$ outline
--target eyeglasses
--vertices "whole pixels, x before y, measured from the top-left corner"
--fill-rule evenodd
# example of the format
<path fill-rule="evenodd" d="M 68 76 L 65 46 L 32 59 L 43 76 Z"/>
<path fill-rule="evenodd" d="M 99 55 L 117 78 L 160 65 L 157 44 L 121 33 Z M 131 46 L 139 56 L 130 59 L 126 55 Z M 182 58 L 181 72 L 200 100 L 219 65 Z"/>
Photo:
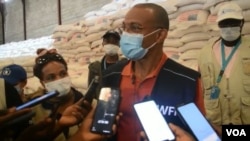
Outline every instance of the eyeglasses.
<path fill-rule="evenodd" d="M 42 65 L 49 62 L 54 61 L 65 62 L 62 56 L 58 54 L 52 53 L 48 54 L 46 54 L 37 58 L 36 60 L 36 64 L 41 65 Z"/>
<path fill-rule="evenodd" d="M 141 32 L 143 29 L 144 28 L 140 25 L 136 23 L 133 23 L 125 25 L 124 22 L 121 28 L 122 31 L 130 31 L 136 33 Z"/>
<path fill-rule="evenodd" d="M 144 27 L 141 25 L 137 23 L 131 23 L 127 24 L 123 23 L 121 28 L 119 28 L 123 31 L 128 31 L 134 33 L 138 33 L 142 32 L 143 29 L 150 28 L 155 28 L 153 29 L 158 28 L 162 28 L 160 27 L 154 26 L 148 27 Z"/>

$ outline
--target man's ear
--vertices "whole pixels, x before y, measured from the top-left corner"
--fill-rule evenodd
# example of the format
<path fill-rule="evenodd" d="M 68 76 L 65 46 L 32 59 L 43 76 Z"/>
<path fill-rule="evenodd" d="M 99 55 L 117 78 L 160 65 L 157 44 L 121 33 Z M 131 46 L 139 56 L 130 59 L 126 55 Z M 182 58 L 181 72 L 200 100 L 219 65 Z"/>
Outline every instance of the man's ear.
<path fill-rule="evenodd" d="M 158 32 L 158 36 L 156 42 L 159 43 L 163 43 L 166 38 L 168 34 L 168 30 L 166 29 L 161 29 L 159 33 Z"/>

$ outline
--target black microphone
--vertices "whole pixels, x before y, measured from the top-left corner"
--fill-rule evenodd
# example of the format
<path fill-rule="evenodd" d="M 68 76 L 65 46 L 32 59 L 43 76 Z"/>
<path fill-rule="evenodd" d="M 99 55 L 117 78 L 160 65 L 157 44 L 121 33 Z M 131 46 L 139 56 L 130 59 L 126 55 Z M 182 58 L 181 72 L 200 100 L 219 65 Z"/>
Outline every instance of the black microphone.
<path fill-rule="evenodd" d="M 84 99 L 85 100 L 89 102 L 89 103 L 93 103 L 92 102 L 94 98 L 95 92 L 96 94 L 96 89 L 99 83 L 99 76 L 95 76 L 92 80 L 91 83 L 90 83 L 88 88 L 85 94 Z"/>

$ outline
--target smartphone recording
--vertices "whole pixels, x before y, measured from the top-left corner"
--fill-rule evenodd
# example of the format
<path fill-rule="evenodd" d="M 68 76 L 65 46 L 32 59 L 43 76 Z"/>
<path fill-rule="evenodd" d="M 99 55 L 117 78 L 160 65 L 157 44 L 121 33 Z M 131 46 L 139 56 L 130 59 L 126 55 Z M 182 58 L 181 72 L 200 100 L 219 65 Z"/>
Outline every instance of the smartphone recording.
<path fill-rule="evenodd" d="M 190 129 L 198 141 L 218 141 L 222 140 L 220 138 L 212 127 L 208 121 L 202 114 L 199 110 L 197 106 L 193 103 L 187 103 L 189 104 L 182 105 L 177 107 L 178 116 L 183 120 L 184 124 L 186 124 Z"/>
<path fill-rule="evenodd" d="M 173 133 L 169 127 L 168 124 L 163 116 L 159 110 L 154 100 L 149 100 L 147 101 L 146 101 L 134 104 L 134 108 L 144 130 L 149 140 L 150 141 L 157 141 L 174 140 L 175 138 L 175 137 Z"/>
<path fill-rule="evenodd" d="M 115 88 L 105 87 L 101 89 L 97 105 L 96 110 L 94 115 L 94 119 L 92 124 L 91 131 L 95 133 L 106 134 L 112 134 L 112 127 L 115 121 L 120 101 L 120 92 L 118 88 Z"/>

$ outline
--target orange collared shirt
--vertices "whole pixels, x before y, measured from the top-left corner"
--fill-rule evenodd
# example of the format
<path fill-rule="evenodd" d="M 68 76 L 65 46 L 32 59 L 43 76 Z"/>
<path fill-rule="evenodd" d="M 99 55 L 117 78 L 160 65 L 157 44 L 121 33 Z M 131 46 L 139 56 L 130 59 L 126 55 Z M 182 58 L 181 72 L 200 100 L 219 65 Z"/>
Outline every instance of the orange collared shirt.
<path fill-rule="evenodd" d="M 140 132 L 142 129 L 138 120 L 136 113 L 134 112 L 133 105 L 138 102 L 143 100 L 144 96 L 150 95 L 156 80 L 157 76 L 159 73 L 162 67 L 168 58 L 165 54 L 163 54 L 160 61 L 159 62 L 155 69 L 149 74 L 148 74 L 144 80 L 139 80 L 135 78 L 135 80 L 133 80 L 133 73 L 134 73 L 132 69 L 132 61 L 129 62 L 124 68 L 122 72 L 122 76 L 120 88 L 121 88 L 121 96 L 122 98 L 119 111 L 123 113 L 123 115 L 119 121 L 118 136 L 118 141 L 140 141 Z M 196 103 L 200 108 L 204 110 L 203 101 L 200 84 L 199 84 L 197 88 L 198 94 L 196 98 Z"/>

